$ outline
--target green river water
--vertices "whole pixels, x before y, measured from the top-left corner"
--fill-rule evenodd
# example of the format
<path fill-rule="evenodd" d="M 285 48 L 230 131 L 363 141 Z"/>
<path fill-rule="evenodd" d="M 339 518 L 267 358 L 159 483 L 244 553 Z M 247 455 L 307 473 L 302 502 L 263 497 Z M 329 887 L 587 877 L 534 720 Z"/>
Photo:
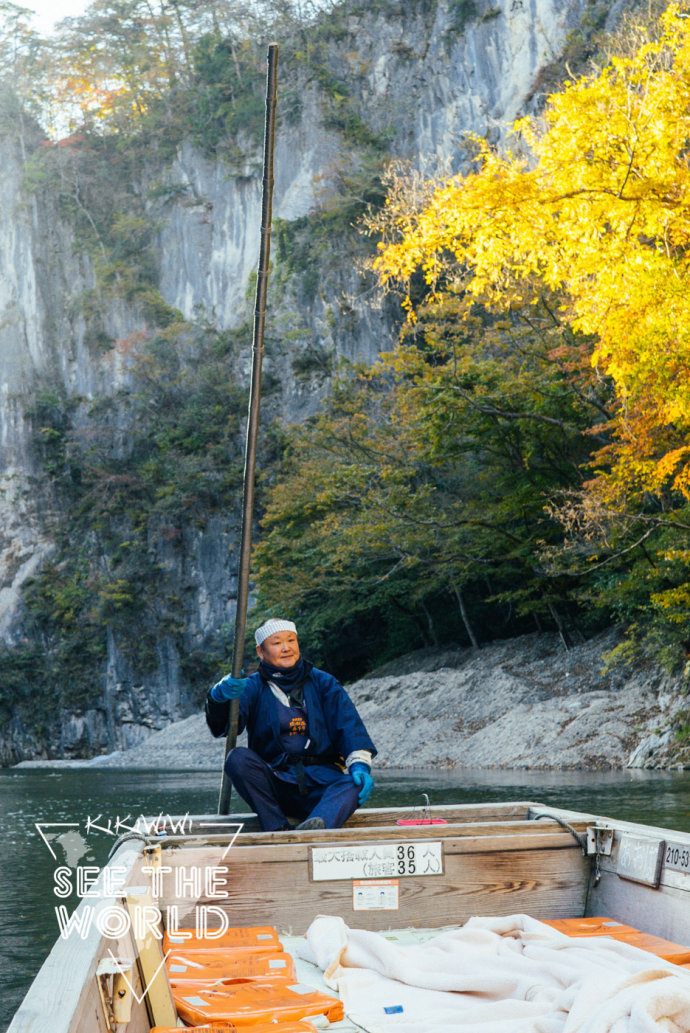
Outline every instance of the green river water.
<path fill-rule="evenodd" d="M 0 769 L 0 1023 L 3 1032 L 59 932 L 55 915 L 54 872 L 58 865 L 102 866 L 112 845 L 117 822 L 128 824 L 139 815 L 216 813 L 219 778 L 214 772 L 178 771 L 169 772 L 98 769 Z M 398 771 L 378 772 L 375 792 L 369 806 L 398 806 L 414 810 L 426 792 L 433 804 L 531 800 L 690 832 L 690 772 L 505 772 L 464 770 L 448 772 Z M 54 858 L 36 829 L 36 824 L 65 823 L 44 830 L 53 848 Z M 245 809 L 237 797 L 233 795 L 233 810 Z M 65 901 L 70 912 L 75 902 Z"/>

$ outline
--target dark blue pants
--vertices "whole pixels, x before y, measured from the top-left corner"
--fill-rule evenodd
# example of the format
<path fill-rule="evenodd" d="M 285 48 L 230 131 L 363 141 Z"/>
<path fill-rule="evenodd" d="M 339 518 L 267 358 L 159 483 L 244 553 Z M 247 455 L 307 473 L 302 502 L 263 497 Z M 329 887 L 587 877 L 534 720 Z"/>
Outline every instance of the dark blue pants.
<path fill-rule="evenodd" d="M 236 747 L 228 755 L 225 766 L 227 774 L 238 793 L 255 812 L 264 831 L 272 831 L 285 828 L 288 816 L 302 820 L 308 817 L 322 817 L 327 828 L 340 828 L 358 806 L 358 789 L 349 775 L 334 767 L 318 765 L 304 767 L 307 795 L 300 794 L 294 770 L 290 768 L 276 772 L 255 752 L 245 747 Z"/>

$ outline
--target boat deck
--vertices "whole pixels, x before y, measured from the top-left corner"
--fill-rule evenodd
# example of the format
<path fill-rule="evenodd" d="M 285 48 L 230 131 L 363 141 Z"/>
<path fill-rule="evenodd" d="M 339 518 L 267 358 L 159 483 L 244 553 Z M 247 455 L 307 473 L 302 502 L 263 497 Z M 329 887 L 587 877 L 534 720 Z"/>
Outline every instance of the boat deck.
<path fill-rule="evenodd" d="M 443 1030 L 450 1015 L 461 1029 L 469 1029 L 467 1007 L 480 1026 L 501 1003 L 492 999 L 491 986 L 509 981 L 524 960 L 538 998 L 542 991 L 558 996 L 564 974 L 553 976 L 566 955 L 566 969 L 572 961 L 572 989 L 580 1004 L 588 996 L 587 980 L 601 978 L 618 1001 L 626 996 L 625 984 L 641 983 L 640 1006 L 643 1011 L 649 1004 L 649 1016 L 660 1020 L 660 1028 L 668 1028 L 661 1021 L 667 1011 L 675 1016 L 676 998 L 685 998 L 684 1010 L 690 1009 L 690 949 L 607 919 L 575 919 L 544 924 L 525 916 L 521 946 L 494 954 L 495 945 L 483 959 L 484 993 L 468 995 L 475 1003 L 462 1002 L 463 994 L 438 992 L 442 988 L 430 989 L 428 1000 L 428 1030 Z M 381 985 L 376 986 L 377 972 L 391 977 L 383 980 L 385 1000 L 407 1015 L 413 1029 L 419 1028 L 419 1000 L 435 982 L 435 977 L 458 965 L 452 977 L 463 978 L 463 960 L 473 969 L 467 953 L 449 954 L 446 940 L 447 967 L 436 968 L 436 960 L 426 972 L 432 974 L 431 983 L 424 979 L 425 968 L 416 969 L 411 987 L 402 974 L 406 967 L 392 971 L 378 967 L 367 973 L 360 995 L 378 994 L 380 1015 Z M 319 967 L 302 958 L 304 937 L 284 934 L 279 937 L 285 950 L 294 958 L 298 983 L 331 996 L 340 996 L 346 1006 L 354 1004 L 351 988 L 341 995 L 326 983 Z M 336 1033 L 359 1033 L 363 1030 L 388 1028 L 389 1022 L 375 1018 L 376 1005 L 360 997 L 352 1015 L 330 1025 L 322 1016 L 308 1018 L 317 1028 L 326 1027 Z M 375 939 L 384 939 L 403 949 L 421 947 L 444 932 L 459 931 L 458 925 L 441 928 L 392 929 L 375 934 Z M 361 979 L 361 969 L 346 968 L 345 981 Z M 552 1019 L 563 1018 L 562 1005 L 554 1004 Z M 512 940 L 520 922 L 506 935 Z M 541 961 L 552 951 L 547 963 L 540 971 Z M 511 1021 L 500 1027 L 507 1031 L 513 1028 Z M 566 947 L 562 947 L 563 931 L 568 938 Z M 515 1005 L 521 1008 L 519 991 Z M 486 929 L 492 924 L 478 921 Z"/>

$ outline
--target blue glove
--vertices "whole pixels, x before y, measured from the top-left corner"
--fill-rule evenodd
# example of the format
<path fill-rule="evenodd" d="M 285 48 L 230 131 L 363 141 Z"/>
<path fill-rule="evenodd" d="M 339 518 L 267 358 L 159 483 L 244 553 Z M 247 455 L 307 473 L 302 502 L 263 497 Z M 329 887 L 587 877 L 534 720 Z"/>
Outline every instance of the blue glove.
<path fill-rule="evenodd" d="M 374 788 L 374 781 L 370 773 L 370 768 L 365 764 L 361 762 L 356 762 L 350 766 L 349 772 L 356 786 L 360 787 L 358 798 L 358 804 L 361 806 L 367 801 Z"/>
<path fill-rule="evenodd" d="M 216 702 L 224 702 L 233 700 L 240 697 L 247 685 L 248 678 L 235 678 L 228 675 L 212 687 L 209 691 L 210 698 Z"/>

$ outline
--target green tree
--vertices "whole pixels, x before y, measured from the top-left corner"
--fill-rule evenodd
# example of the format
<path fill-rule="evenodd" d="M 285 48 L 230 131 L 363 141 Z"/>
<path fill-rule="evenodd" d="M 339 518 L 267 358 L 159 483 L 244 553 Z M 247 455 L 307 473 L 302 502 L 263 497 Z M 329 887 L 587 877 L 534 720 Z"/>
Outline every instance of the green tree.
<path fill-rule="evenodd" d="M 400 650 L 402 634 L 420 646 L 454 638 L 472 643 L 547 623 L 567 637 L 577 611 L 574 595 L 577 580 L 545 568 L 538 555 L 542 546 L 561 540 L 561 529 L 544 507 L 555 491 L 581 485 L 581 465 L 591 453 L 591 422 L 606 418 L 606 386 L 591 376 L 584 383 L 580 371 L 566 372 L 558 358 L 563 347 L 577 346 L 546 302 L 500 320 L 450 295 L 444 304 L 423 309 L 406 342 L 372 368 L 342 381 L 321 415 L 305 427 L 291 430 L 284 474 L 269 491 L 262 539 L 255 552 L 261 607 L 296 614 L 320 649 L 341 650 L 354 624 L 369 629 L 362 663 Z"/>

